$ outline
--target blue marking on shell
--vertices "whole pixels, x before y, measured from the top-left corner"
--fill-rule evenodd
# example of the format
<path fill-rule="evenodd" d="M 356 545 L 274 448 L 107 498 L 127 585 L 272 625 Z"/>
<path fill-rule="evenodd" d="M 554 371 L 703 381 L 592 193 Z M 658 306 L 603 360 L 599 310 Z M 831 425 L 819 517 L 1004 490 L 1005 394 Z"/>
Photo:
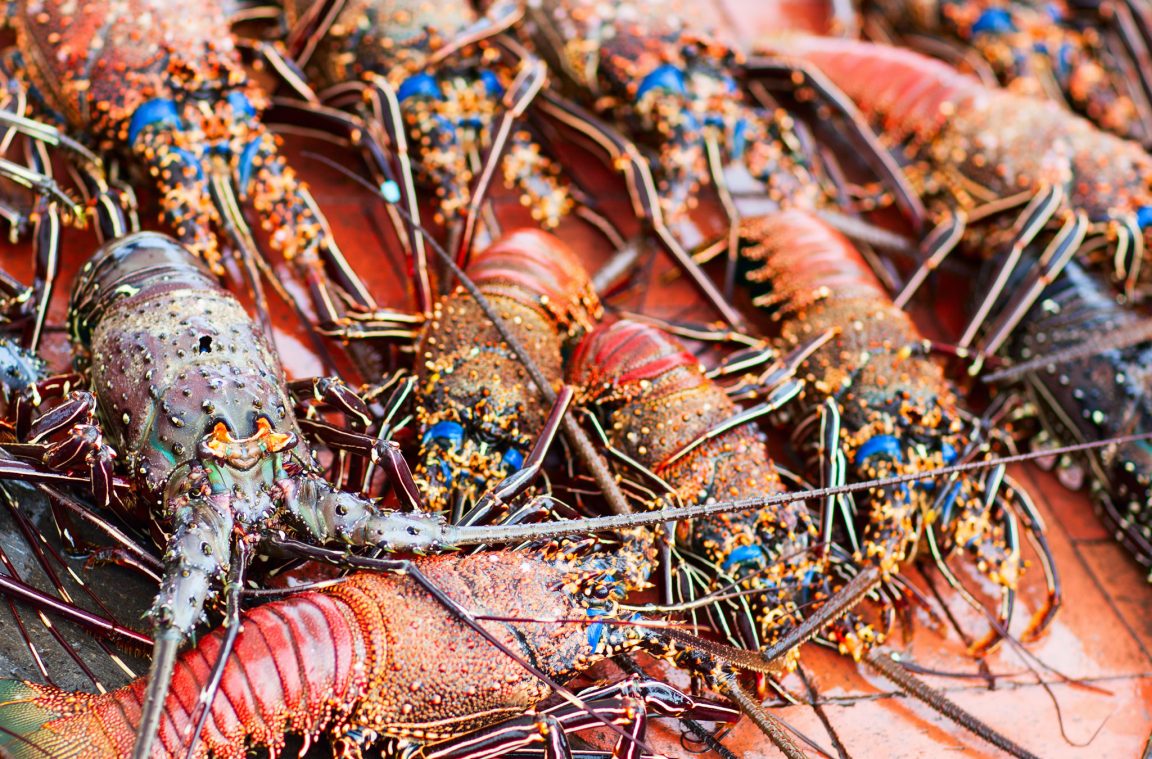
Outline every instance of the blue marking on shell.
<path fill-rule="evenodd" d="M 402 101 L 414 96 L 425 97 L 439 100 L 443 98 L 438 81 L 431 75 L 427 73 L 417 73 L 402 81 L 397 91 L 397 100 Z"/>
<path fill-rule="evenodd" d="M 595 651 L 603 637 L 606 625 L 597 622 L 588 626 L 587 635 L 587 642 L 591 650 Z M 594 617 L 603 616 L 607 614 L 606 610 L 599 608 L 587 608 L 587 616 Z"/>
<path fill-rule="evenodd" d="M 748 123 L 746 118 L 741 118 L 736 121 L 733 130 L 731 152 L 732 159 L 737 160 L 743 157 L 746 148 Z"/>
<path fill-rule="evenodd" d="M 434 115 L 432 120 L 441 128 L 452 135 L 454 140 L 457 130 L 456 125 L 446 117 L 438 115 Z"/>
<path fill-rule="evenodd" d="M 502 463 L 505 468 L 511 471 L 517 471 L 522 468 L 524 460 L 524 456 L 522 452 L 514 448 L 509 448 L 504 453 L 502 457 Z"/>
<path fill-rule="evenodd" d="M 451 421 L 440 421 L 427 430 L 422 438 L 422 444 L 426 445 L 432 441 L 442 446 L 455 448 L 461 445 L 464 437 L 464 431 L 461 424 Z"/>
<path fill-rule="evenodd" d="M 990 8 L 983 11 L 971 28 L 972 33 L 979 33 L 1002 34 L 1017 31 L 1009 13 L 1001 8 Z"/>
<path fill-rule="evenodd" d="M 203 172 L 200 161 L 196 155 L 185 149 L 181 148 L 171 147 L 171 152 L 179 156 L 183 161 L 185 165 L 193 169 L 198 179 L 203 179 Z"/>
<path fill-rule="evenodd" d="M 941 453 L 944 464 L 949 465 L 953 464 L 958 459 L 958 453 L 952 445 L 944 441 L 941 445 Z"/>
<path fill-rule="evenodd" d="M 445 487 L 451 488 L 454 479 L 454 473 L 447 461 L 441 460 L 437 462 Z"/>
<path fill-rule="evenodd" d="M 263 139 L 258 137 L 250 141 L 244 148 L 239 159 L 238 172 L 238 185 L 241 193 L 245 193 L 251 180 L 253 169 L 253 162 Z"/>
<path fill-rule="evenodd" d="M 745 563 L 753 563 L 760 564 L 766 557 L 767 553 L 760 545 L 746 545 L 737 548 L 729 553 L 722 566 L 723 571 L 728 571 L 735 565 Z"/>
<path fill-rule="evenodd" d="M 1067 77 L 1071 71 L 1073 46 L 1066 42 L 1061 44 L 1057 54 L 1057 70 L 1059 75 L 1063 77 Z"/>
<path fill-rule="evenodd" d="M 817 586 L 817 582 L 820 578 L 820 573 L 815 569 L 808 569 L 805 573 L 797 602 L 802 607 L 806 606 L 811 600 L 813 591 Z"/>
<path fill-rule="evenodd" d="M 128 135 L 128 144 L 134 144 L 141 131 L 146 127 L 158 124 L 165 124 L 178 127 L 182 124 L 177 107 L 174 101 L 160 98 L 147 101 L 137 108 L 130 121 Z"/>
<path fill-rule="evenodd" d="M 659 88 L 680 94 L 686 94 L 685 76 L 683 71 L 669 64 L 665 64 L 658 67 L 651 72 L 642 80 L 637 89 L 635 99 L 638 101 L 651 90 Z"/>
<path fill-rule="evenodd" d="M 1138 226 L 1142 229 L 1145 229 L 1152 225 L 1152 206 L 1144 206 L 1136 210 L 1136 218 Z"/>
<path fill-rule="evenodd" d="M 256 110 L 247 96 L 242 91 L 232 91 L 225 97 L 235 113 L 247 117 L 252 117 L 256 115 Z"/>
<path fill-rule="evenodd" d="M 499 97 L 504 93 L 504 89 L 500 83 L 495 73 L 490 70 L 480 70 L 479 77 L 484 86 L 486 91 L 492 97 Z"/>
<path fill-rule="evenodd" d="M 854 458 L 854 464 L 861 464 L 873 456 L 882 455 L 898 461 L 903 461 L 903 453 L 900 441 L 892 435 L 879 435 L 871 438 L 861 445 Z"/>
<path fill-rule="evenodd" d="M 389 203 L 398 203 L 401 199 L 401 193 L 398 183 L 392 180 L 386 180 L 381 184 L 380 189 L 381 194 L 384 200 Z"/>
<path fill-rule="evenodd" d="M 1064 18 L 1064 13 L 1062 8 L 1056 3 L 1049 3 L 1044 6 L 1045 11 L 1052 21 L 1062 21 Z"/>

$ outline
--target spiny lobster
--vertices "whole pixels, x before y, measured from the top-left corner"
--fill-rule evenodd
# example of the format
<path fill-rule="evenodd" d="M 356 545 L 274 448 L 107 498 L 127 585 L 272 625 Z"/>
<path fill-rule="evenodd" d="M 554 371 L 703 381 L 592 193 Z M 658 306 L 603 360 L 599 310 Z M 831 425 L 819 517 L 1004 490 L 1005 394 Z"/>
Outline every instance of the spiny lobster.
<path fill-rule="evenodd" d="M 972 351 L 978 364 L 997 348 L 1041 290 L 1072 256 L 1111 250 L 1114 272 L 1131 294 L 1138 290 L 1152 209 L 1152 158 L 1140 145 L 1101 131 L 1058 105 L 987 87 L 941 62 L 907 50 L 854 41 L 794 37 L 769 44 L 770 53 L 803 62 L 823 72 L 856 103 L 866 117 L 883 132 L 884 145 L 902 158 L 904 171 L 929 204 L 938 227 L 924 240 L 925 261 L 895 302 L 902 306 L 942 258 L 965 236 L 977 248 L 1001 250 L 1001 269 L 958 343 L 964 349 L 973 345 L 991 307 L 998 301 L 1026 246 L 1051 224 L 1060 228 L 1048 237 L 1038 263 Z M 1018 214 L 1001 247 L 981 222 L 1007 211 Z"/>
<path fill-rule="evenodd" d="M 376 311 L 374 301 L 345 262 L 314 200 L 278 151 L 278 139 L 263 126 L 259 115 L 267 100 L 245 73 L 221 5 L 149 0 L 114 0 L 76 5 L 62 0 L 21 0 L 10 5 L 7 19 L 16 32 L 17 43 L 6 59 L 6 75 L 28 87 L 35 107 L 103 152 L 120 155 L 152 179 L 158 192 L 163 221 L 218 274 L 222 271 L 219 233 L 226 234 L 241 253 L 253 288 L 262 293 L 256 271 L 264 264 L 242 208 L 258 215 L 271 247 L 289 259 L 307 282 L 319 324 L 332 328 Z"/>
<path fill-rule="evenodd" d="M 1149 403 L 1152 357 L 1147 319 L 1138 311 L 1118 303 L 1113 290 L 1098 276 L 1071 261 L 1058 279 L 1045 289 L 1000 352 L 1014 364 L 985 376 L 984 380 L 998 384 L 1010 380 L 1022 390 L 1043 429 L 1033 440 L 1036 448 L 1068 441 L 1102 440 L 1152 429 L 1152 407 Z M 1144 568 L 1152 567 L 1152 523 L 1148 511 L 1152 481 L 1152 452 L 1145 442 L 1129 442 L 1075 456 L 1066 456 L 1058 462 L 1061 480 L 1078 489 L 1087 475 L 1094 503 L 1118 539 Z"/>
<path fill-rule="evenodd" d="M 986 85 L 1000 85 L 1017 94 L 1058 100 L 1110 132 L 1147 144 L 1152 140 L 1152 106 L 1138 53 L 1133 61 L 1128 51 L 1111 49 L 1108 32 L 1093 24 L 1080 26 L 1071 10 L 1059 3 L 1038 3 L 1016 0 L 874 0 L 865 4 L 866 27 L 875 40 L 900 44 L 944 60 L 979 76 Z M 1138 34 L 1127 37 L 1144 48 Z M 1120 22 L 1125 28 L 1132 22 Z"/>
<path fill-rule="evenodd" d="M 805 381 L 794 414 L 793 437 L 801 449 L 821 455 L 823 479 L 835 483 L 850 479 L 868 480 L 921 471 L 987 455 L 984 425 L 965 413 L 941 367 L 927 354 L 927 345 L 907 314 L 895 306 L 861 256 L 845 238 L 811 215 L 793 211 L 747 220 L 739 232 L 746 280 L 757 294 L 753 302 L 779 323 L 779 345 L 787 349 L 831 328 L 838 334 L 802 363 L 796 375 Z M 825 532 L 842 517 L 849 545 L 861 564 L 874 566 L 882 577 L 891 577 L 916 554 L 922 539 L 951 584 L 958 584 L 945 559 L 956 551 L 970 555 L 978 571 L 1003 591 L 997 626 L 972 650 L 985 651 L 1001 638 L 1010 616 L 1021 567 L 1018 519 L 1022 519 L 1043 560 L 1049 587 L 1048 603 L 1036 613 L 1024 637 L 1040 635 L 1058 606 L 1059 592 L 1041 522 L 1026 495 L 997 468 L 979 480 L 956 477 L 942 483 L 874 488 L 854 502 L 836 497 L 823 505 Z"/>
<path fill-rule="evenodd" d="M 437 304 L 417 348 L 418 393 L 416 415 L 422 431 L 422 447 L 415 475 L 424 485 L 429 508 L 458 522 L 490 486 L 522 468 L 534 437 L 548 434 L 546 419 L 548 409 L 527 371 L 483 314 L 475 300 L 460 288 Z M 579 259 L 559 239 L 535 230 L 518 230 L 476 255 L 467 270 L 471 279 L 514 332 L 545 378 L 558 387 L 564 380 L 563 362 L 573 342 L 600 318 L 602 309 Z"/>
<path fill-rule="evenodd" d="M 163 525 L 166 573 L 152 612 L 157 632 L 145 728 L 153 731 L 177 649 L 199 621 L 214 582 L 230 568 L 242 574 L 248 543 L 284 516 L 315 539 L 400 548 L 425 548 L 422 518 L 381 513 L 370 501 L 333 489 L 319 474 L 295 421 L 278 359 L 237 299 L 216 282 L 206 265 L 172 239 L 153 233 L 137 233 L 105 245 L 84 267 L 73 288 L 69 327 L 80 367 L 88 372 L 96 404 L 72 404 L 87 413 L 98 412 L 105 433 L 122 458 L 131 490 L 121 505 L 131 519 L 154 519 Z M 108 504 L 113 453 L 101 440 L 76 434 L 70 457 L 90 460 L 98 495 Z M 334 401 L 355 409 L 356 398 L 338 385 L 329 387 Z M 142 735 L 140 755 L 146 755 L 150 736 Z"/>
<path fill-rule="evenodd" d="M 640 140 L 655 158 L 658 202 L 669 220 L 681 220 L 696 204 L 701 188 L 712 183 L 732 226 L 740 216 L 732 184 L 753 185 L 755 196 L 775 207 L 804 207 L 841 219 L 833 210 L 836 200 L 856 205 L 855 192 L 840 175 L 817 161 L 815 147 L 789 113 L 776 105 L 761 107 L 749 94 L 740 52 L 709 32 L 713 22 L 699 6 L 677 0 L 645 0 L 609 5 L 587 0 L 554 0 L 528 3 L 530 25 L 524 28 L 571 98 L 609 119 L 618 131 L 591 136 L 617 164 L 621 156 L 638 151 L 630 140 Z M 897 204 L 918 226 L 924 211 L 894 164 L 877 145 L 871 133 L 848 118 L 844 134 L 893 195 Z M 851 107 L 818 72 L 785 64 L 775 71 L 794 87 L 807 86 L 828 107 L 851 116 Z M 585 131 L 579 106 L 553 97 L 551 108 L 577 131 Z M 863 224 L 853 224 L 851 234 L 862 230 Z"/>
<path fill-rule="evenodd" d="M 418 220 L 417 183 L 430 194 L 438 223 L 449 223 L 458 260 L 465 263 L 482 222 L 493 235 L 498 230 L 496 216 L 486 204 L 489 189 L 498 174 L 542 227 L 550 230 L 569 214 L 577 214 L 601 230 L 618 249 L 625 243 L 609 220 L 595 211 L 589 198 L 561 175 L 547 130 L 533 128 L 530 119 L 545 113 L 546 66 L 514 41 L 498 37 L 523 15 L 517 2 L 496 2 L 481 15 L 465 0 L 433 5 L 419 0 L 351 0 L 327 2 L 292 1 L 286 4 L 290 55 L 322 90 L 318 96 L 304 83 L 284 79 L 308 102 L 291 110 L 312 125 L 320 114 L 332 129 L 349 135 L 365 150 L 379 180 L 399 182 L 400 196 L 412 218 Z M 664 228 L 658 209 L 653 209 L 651 179 L 643 165 L 632 165 L 628 187 L 635 209 L 722 316 L 729 321 L 740 318 Z M 413 225 L 400 234 L 413 253 L 415 277 L 421 288 L 429 288 L 424 241 Z M 320 102 L 358 113 L 359 119 L 316 106 Z M 600 126 L 588 121 L 585 128 L 598 135 Z M 385 156 L 380 146 L 390 147 L 393 157 Z"/>
<path fill-rule="evenodd" d="M 634 682 L 585 692 L 558 707 L 532 711 L 556 684 L 570 679 L 596 662 L 625 651 L 642 650 L 681 661 L 730 690 L 738 688 L 735 666 L 691 645 L 691 637 L 633 624 L 617 624 L 616 601 L 598 592 L 617 564 L 589 546 L 589 542 L 543 545 L 538 552 L 498 552 L 393 563 L 398 573 L 360 572 L 319 591 L 302 592 L 246 613 L 218 691 L 208 705 L 202 743 L 190 744 L 200 694 L 211 679 L 212 662 L 225 653 L 223 630 L 206 637 L 178 661 L 172 690 L 165 703 L 160 736 L 161 756 L 244 757 L 255 746 L 281 751 L 287 732 L 303 733 L 307 740 L 328 732 L 338 756 L 356 757 L 377 742 L 390 754 L 456 759 L 499 756 L 519 748 L 543 745 L 560 757 L 567 753 L 567 732 L 606 723 L 622 725 L 619 755 L 634 756 L 643 746 L 647 711 L 730 722 L 738 713 L 720 704 L 690 698 L 662 682 Z M 10 757 L 71 756 L 128 757 L 141 716 L 146 685 L 141 679 L 105 696 L 65 692 L 44 684 L 0 680 L 0 746 Z M 773 667 L 732 650 L 743 666 L 766 672 Z"/>

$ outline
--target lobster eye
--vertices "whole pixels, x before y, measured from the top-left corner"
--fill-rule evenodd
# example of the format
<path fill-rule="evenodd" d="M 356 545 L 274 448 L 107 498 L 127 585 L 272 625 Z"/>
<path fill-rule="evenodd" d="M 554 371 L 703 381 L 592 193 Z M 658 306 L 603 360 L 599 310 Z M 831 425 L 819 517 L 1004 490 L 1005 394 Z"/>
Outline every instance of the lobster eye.
<path fill-rule="evenodd" d="M 419 528 L 415 526 L 408 526 L 407 533 L 411 536 L 419 536 L 420 532 Z"/>
<path fill-rule="evenodd" d="M 604 600 L 608 598 L 610 594 L 610 591 L 608 587 L 604 585 L 598 585 L 592 591 L 591 595 L 598 600 Z"/>

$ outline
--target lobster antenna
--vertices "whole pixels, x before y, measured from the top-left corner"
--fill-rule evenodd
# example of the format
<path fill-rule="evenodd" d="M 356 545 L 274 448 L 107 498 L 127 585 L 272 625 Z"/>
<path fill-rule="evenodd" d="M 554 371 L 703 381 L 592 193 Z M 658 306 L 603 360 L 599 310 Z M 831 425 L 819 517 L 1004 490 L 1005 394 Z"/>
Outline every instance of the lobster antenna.
<path fill-rule="evenodd" d="M 357 182 L 394 207 L 396 211 L 419 231 L 436 255 L 452 273 L 477 304 L 528 373 L 547 403 L 555 403 L 556 393 L 539 367 L 482 293 L 451 256 L 419 222 L 397 203 L 399 192 L 394 182 L 389 181 L 379 188 L 345 167 L 326 157 L 315 153 L 305 152 L 305 156 L 316 159 Z M 592 474 L 608 503 L 610 510 L 616 514 L 629 515 L 631 509 L 608 466 L 579 426 L 570 416 L 565 416 L 561 423 L 566 437 L 576 450 L 577 455 Z"/>
<path fill-rule="evenodd" d="M 1136 324 L 1113 330 L 1103 335 L 1085 334 L 1085 340 L 1074 347 L 1014 364 L 982 376 L 981 381 L 989 383 L 1015 379 L 1028 372 L 1040 368 L 1093 357 L 1110 350 L 1122 350 L 1152 340 L 1152 319 L 1142 319 Z"/>
<path fill-rule="evenodd" d="M 484 527 L 457 527 L 446 525 L 440 527 L 442 539 L 446 545 L 472 545 L 480 543 L 549 538 L 575 534 L 653 525 L 667 522 L 779 505 L 800 501 L 823 499 L 827 497 L 931 479 L 953 474 L 982 470 L 1004 464 L 1016 463 L 1132 442 L 1152 439 L 1152 432 L 1114 437 L 1107 440 L 1095 441 L 981 461 L 952 465 L 910 474 L 795 492 L 791 492 L 682 507 L 670 507 L 659 511 L 589 518 L 572 522 Z"/>
<path fill-rule="evenodd" d="M 1015 743 L 957 705 L 943 694 L 910 673 L 891 657 L 891 653 L 873 650 L 863 660 L 879 673 L 896 684 L 907 693 L 916 697 L 952 721 L 1006 752 L 1022 759 L 1039 759 L 1035 755 Z"/>

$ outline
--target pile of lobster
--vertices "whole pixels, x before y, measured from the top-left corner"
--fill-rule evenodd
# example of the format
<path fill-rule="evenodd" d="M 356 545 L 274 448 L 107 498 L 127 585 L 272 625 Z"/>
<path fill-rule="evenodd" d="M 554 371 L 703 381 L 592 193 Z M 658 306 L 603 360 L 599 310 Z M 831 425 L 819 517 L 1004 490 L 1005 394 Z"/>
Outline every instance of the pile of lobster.
<path fill-rule="evenodd" d="M 79 626 L 119 663 L 118 649 L 151 650 L 147 674 L 99 695 L 57 687 L 18 615 L 17 630 L 45 680 L 0 680 L 0 756 L 241 757 L 324 739 L 338 757 L 657 756 L 649 720 L 674 717 L 703 749 L 732 757 L 713 724 L 748 718 L 783 755 L 880 755 L 875 747 L 820 743 L 791 729 L 761 703 L 767 690 L 786 698 L 808 647 L 835 649 L 1005 753 L 1029 758 L 1028 734 L 1004 736 L 902 664 L 888 643 L 929 601 L 912 574 L 943 577 L 946 596 L 979 612 L 971 656 L 1042 637 L 1063 600 L 1040 509 L 1006 470 L 1016 460 L 1055 457 L 1068 484 L 1089 483 L 1099 516 L 1145 572 L 1152 566 L 1152 325 L 1145 312 L 1152 205 L 1152 9 L 1141 0 L 1062 6 L 1018 0 L 864 1 L 835 26 L 875 41 L 779 32 L 741 50 L 716 35 L 713 9 L 695 2 L 470 1 L 288 0 L 274 5 L 148 0 L 15 0 L 6 10 L 12 43 L 0 60 L 0 208 L 15 238 L 30 234 L 34 256 L 28 268 L 10 250 L 0 275 L 2 390 L 0 493 L 43 573 L 85 576 L 76 557 L 144 577 L 152 596 L 145 623 L 29 584 L 1 549 L 8 605 Z M 390 246 L 344 254 L 331 224 L 282 150 L 284 133 L 305 150 L 297 164 L 329 163 L 375 197 Z M 929 338 L 905 308 L 923 306 L 927 290 L 959 278 L 973 283 L 962 330 Z M 652 303 L 682 278 L 715 315 L 697 322 L 623 305 L 641 287 Z M 288 378 L 279 351 L 290 333 L 309 343 L 322 376 Z M 629 206 L 612 210 L 586 188 L 600 158 Z M 686 693 L 634 661 L 641 652 L 687 672 L 693 685 Z M 72 372 L 54 374 L 38 355 L 66 331 Z M 556 234 L 588 226 L 601 249 L 576 251 Z M 1043 600 L 1021 613 L 1018 591 L 1032 582 Z M 66 327 L 49 318 L 67 288 Z M 31 521 L 38 490 L 50 513 Z M 376 287 L 394 261 L 392 287 Z"/>

